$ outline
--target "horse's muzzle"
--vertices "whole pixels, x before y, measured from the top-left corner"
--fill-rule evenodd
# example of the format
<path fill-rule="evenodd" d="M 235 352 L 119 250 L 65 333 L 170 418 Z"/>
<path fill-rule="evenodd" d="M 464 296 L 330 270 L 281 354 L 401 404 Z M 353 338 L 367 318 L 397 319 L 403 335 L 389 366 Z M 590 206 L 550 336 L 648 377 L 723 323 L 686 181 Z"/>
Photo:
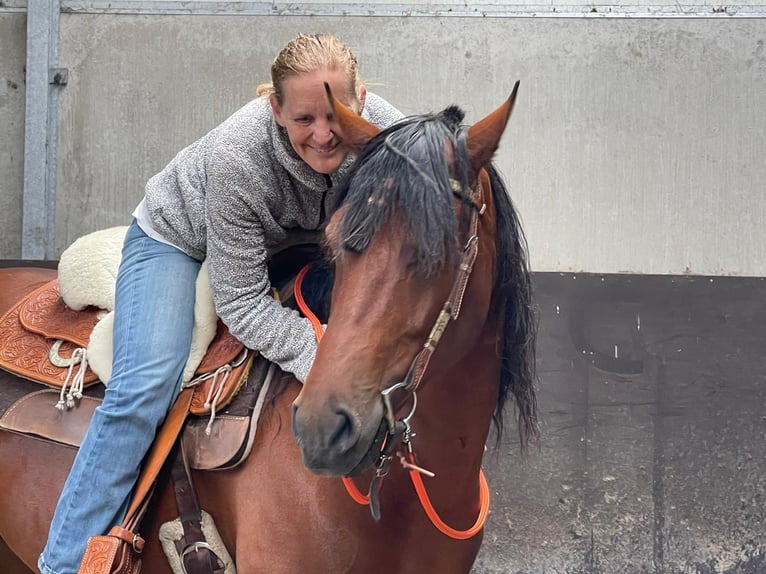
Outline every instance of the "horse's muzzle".
<path fill-rule="evenodd" d="M 377 403 L 373 411 L 365 420 L 376 421 L 376 424 L 365 424 L 359 416 L 349 407 L 338 405 L 331 409 L 322 409 L 322 414 L 311 413 L 309 408 L 304 408 L 298 399 L 293 403 L 292 416 L 292 430 L 302 454 L 304 465 L 311 471 L 318 474 L 348 476 L 361 473 L 376 462 L 388 426 L 384 422 L 382 404 Z"/>

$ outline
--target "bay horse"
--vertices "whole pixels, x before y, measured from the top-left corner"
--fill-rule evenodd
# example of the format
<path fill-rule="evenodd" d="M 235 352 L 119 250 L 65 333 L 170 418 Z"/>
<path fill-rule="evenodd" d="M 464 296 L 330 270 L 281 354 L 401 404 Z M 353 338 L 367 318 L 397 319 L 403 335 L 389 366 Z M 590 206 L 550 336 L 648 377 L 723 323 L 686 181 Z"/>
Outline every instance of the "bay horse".
<path fill-rule="evenodd" d="M 341 199 L 326 228 L 326 254 L 334 269 L 329 314 L 313 367 L 303 386 L 286 373 L 270 406 L 261 416 L 253 450 L 245 463 L 231 470 L 195 472 L 193 476 L 201 507 L 214 516 L 218 529 L 241 574 L 270 573 L 366 573 L 375 572 L 464 574 L 470 571 L 481 545 L 489 495 L 480 469 L 493 419 L 501 436 L 506 399 L 513 397 L 522 449 L 538 435 L 535 390 L 535 321 L 525 243 L 520 223 L 504 184 L 491 162 L 512 111 L 518 82 L 507 102 L 469 128 L 462 124 L 463 113 L 454 105 L 439 113 L 410 117 L 382 132 L 334 101 L 342 138 L 358 152 L 358 158 L 340 192 Z M 75 450 L 24 435 L 0 431 L 0 536 L 25 564 L 34 571 L 52 513 Z M 143 573 L 164 574 L 171 572 L 158 540 L 159 525 L 178 516 L 171 485 L 161 480 L 141 530 L 147 542 L 143 555 Z M 25 291 L 50 278 L 51 270 L 27 269 L 24 274 L 0 274 L 0 315 Z M 14 377 L 2 372 L 0 386 Z"/>

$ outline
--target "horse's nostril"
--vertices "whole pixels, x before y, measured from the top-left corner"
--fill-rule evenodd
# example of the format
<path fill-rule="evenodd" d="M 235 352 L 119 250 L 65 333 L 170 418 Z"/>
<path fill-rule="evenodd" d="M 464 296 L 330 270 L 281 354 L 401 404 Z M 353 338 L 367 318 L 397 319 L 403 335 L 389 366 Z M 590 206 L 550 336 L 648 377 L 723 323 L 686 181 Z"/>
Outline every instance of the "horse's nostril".
<path fill-rule="evenodd" d="M 354 417 L 345 409 L 338 409 L 336 413 L 335 427 L 329 437 L 329 445 L 334 446 L 344 453 L 349 450 L 358 442 L 360 435 L 360 429 Z"/>
<path fill-rule="evenodd" d="M 354 448 L 361 436 L 361 429 L 357 419 L 347 407 L 338 407 L 332 412 L 317 418 L 308 418 L 305 410 L 295 401 L 292 405 L 292 428 L 294 437 L 302 448 L 321 452 L 334 452 L 338 454 L 343 454 Z"/>

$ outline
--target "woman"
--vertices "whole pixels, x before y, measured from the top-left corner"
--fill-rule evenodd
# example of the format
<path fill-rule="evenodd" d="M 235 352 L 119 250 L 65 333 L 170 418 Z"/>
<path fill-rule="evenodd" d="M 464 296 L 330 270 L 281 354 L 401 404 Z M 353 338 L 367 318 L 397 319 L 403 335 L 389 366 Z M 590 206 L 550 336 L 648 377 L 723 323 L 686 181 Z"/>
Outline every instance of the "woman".
<path fill-rule="evenodd" d="M 62 492 L 38 566 L 42 574 L 76 574 L 89 535 L 101 535 L 123 519 L 144 456 L 179 391 L 191 341 L 196 279 L 202 260 L 207 258 L 216 311 L 235 337 L 304 381 L 317 351 L 315 335 L 309 322 L 270 297 L 266 261 L 267 248 L 283 242 L 291 229 L 318 230 L 334 200 L 334 187 L 353 162 L 335 123 L 325 92 L 325 81 L 339 100 L 382 128 L 398 120 L 402 115 L 381 98 L 367 92 L 358 75 L 356 58 L 346 45 L 331 35 L 301 35 L 284 46 L 271 67 L 272 84 L 259 86 L 258 97 L 199 140 L 180 152 L 163 171 L 150 179 L 126 236 L 116 290 L 113 367 L 104 401 L 96 411 Z"/>

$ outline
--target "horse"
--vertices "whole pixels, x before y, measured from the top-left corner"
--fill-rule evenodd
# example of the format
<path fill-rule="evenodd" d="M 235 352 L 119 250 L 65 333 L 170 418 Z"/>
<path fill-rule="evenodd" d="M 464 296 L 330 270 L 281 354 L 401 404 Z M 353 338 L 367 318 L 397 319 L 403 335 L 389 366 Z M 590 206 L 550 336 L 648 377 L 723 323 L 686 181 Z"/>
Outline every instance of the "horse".
<path fill-rule="evenodd" d="M 382 131 L 331 98 L 341 134 L 357 155 L 324 233 L 323 258 L 332 269 L 328 319 L 313 317 L 320 341 L 314 364 L 303 386 L 286 372 L 261 417 L 253 449 L 243 464 L 231 470 L 192 472 L 200 506 L 212 515 L 240 574 L 313 572 L 332 573 L 382 572 L 464 574 L 470 571 L 481 546 L 489 494 L 481 466 L 494 420 L 498 444 L 504 427 L 503 411 L 512 397 L 521 451 L 538 438 L 535 362 L 536 323 L 526 245 L 518 214 L 492 160 L 512 112 L 519 82 L 509 98 L 492 113 L 470 126 L 463 125 L 463 111 L 453 105 L 438 113 L 412 116 Z M 25 565 L 34 570 L 55 505 L 76 450 L 26 435 L 0 431 L 0 537 Z M 142 555 L 144 572 L 166 574 L 171 571 L 158 541 L 158 526 L 178 516 L 170 481 L 160 478 L 141 531 L 147 543 Z M 23 293 L 51 277 L 51 270 L 27 269 L 21 274 L 0 272 L 0 316 Z M 15 376 L 2 371 L 0 385 L 8 384 Z"/>

